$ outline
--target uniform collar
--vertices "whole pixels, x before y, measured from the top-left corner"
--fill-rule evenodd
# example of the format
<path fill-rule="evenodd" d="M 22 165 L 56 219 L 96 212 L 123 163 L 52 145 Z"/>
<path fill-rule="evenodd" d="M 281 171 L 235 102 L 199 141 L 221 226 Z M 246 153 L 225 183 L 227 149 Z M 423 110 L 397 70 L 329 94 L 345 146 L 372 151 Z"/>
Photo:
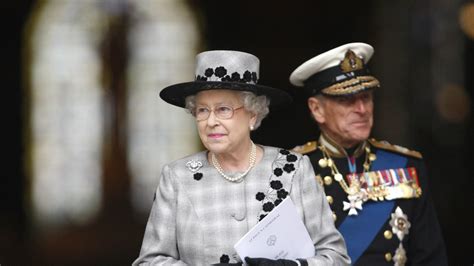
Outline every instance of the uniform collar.
<path fill-rule="evenodd" d="M 334 140 L 332 139 L 324 133 L 322 132 L 319 138 L 319 143 L 324 146 L 327 150 L 330 156 L 341 158 L 348 157 L 348 155 L 345 149 L 341 146 Z M 362 143 L 358 145 L 354 152 L 353 157 L 357 158 L 358 157 L 364 152 L 365 148 L 368 144 L 367 145 L 367 141 L 363 141 Z"/>

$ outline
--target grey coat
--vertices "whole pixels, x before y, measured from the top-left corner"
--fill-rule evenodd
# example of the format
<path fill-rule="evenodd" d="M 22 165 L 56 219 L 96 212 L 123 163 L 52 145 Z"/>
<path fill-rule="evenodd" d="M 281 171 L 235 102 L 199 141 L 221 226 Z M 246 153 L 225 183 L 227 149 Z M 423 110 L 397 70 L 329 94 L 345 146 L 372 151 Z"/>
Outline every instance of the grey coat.
<path fill-rule="evenodd" d="M 241 183 L 232 183 L 223 178 L 207 160 L 207 151 L 200 152 L 176 161 L 164 166 L 147 225 L 139 257 L 134 261 L 132 265 L 209 265 L 221 262 L 235 263 L 240 261 L 232 247 L 238 240 L 284 198 L 289 195 L 294 203 L 314 243 L 316 255 L 308 260 L 309 265 L 348 265 L 350 261 L 346 249 L 344 240 L 334 226 L 332 213 L 326 200 L 324 191 L 314 178 L 314 171 L 308 157 L 274 147 L 262 146 L 264 153 L 263 158 L 247 175 Z"/>

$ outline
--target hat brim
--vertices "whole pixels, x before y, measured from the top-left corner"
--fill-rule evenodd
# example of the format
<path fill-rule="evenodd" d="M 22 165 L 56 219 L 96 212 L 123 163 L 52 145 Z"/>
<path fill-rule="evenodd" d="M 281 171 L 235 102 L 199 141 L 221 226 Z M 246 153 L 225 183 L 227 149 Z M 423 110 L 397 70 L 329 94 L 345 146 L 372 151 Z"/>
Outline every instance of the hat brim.
<path fill-rule="evenodd" d="M 275 107 L 291 103 L 292 99 L 288 93 L 282 90 L 262 85 L 231 82 L 209 81 L 194 81 L 190 82 L 175 84 L 162 89 L 159 95 L 165 101 L 170 104 L 180 107 L 185 108 L 185 99 L 187 96 L 194 95 L 201 91 L 208 90 L 223 89 L 239 91 L 247 91 L 252 92 L 258 96 L 263 95 L 267 96 L 270 100 L 270 107 Z"/>

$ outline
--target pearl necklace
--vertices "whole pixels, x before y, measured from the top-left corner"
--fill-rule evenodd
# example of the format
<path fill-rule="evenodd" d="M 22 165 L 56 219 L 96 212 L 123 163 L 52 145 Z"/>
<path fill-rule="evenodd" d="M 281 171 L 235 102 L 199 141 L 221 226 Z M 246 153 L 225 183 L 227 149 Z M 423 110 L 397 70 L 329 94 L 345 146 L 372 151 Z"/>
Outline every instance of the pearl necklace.
<path fill-rule="evenodd" d="M 211 154 L 211 158 L 213 166 L 214 166 L 221 176 L 222 176 L 227 180 L 231 182 L 241 182 L 242 180 L 248 173 L 254 165 L 256 161 L 256 145 L 252 142 L 251 150 L 249 156 L 249 166 L 244 173 L 238 175 L 233 177 L 231 177 L 225 174 L 223 169 L 217 159 L 214 153 Z"/>

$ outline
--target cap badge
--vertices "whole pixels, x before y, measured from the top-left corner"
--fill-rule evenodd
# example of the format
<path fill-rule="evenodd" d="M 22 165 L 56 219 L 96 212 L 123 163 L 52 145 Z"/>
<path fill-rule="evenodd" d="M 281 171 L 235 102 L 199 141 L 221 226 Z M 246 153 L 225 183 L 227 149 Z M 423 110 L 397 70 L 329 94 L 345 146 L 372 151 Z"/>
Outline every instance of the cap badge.
<path fill-rule="evenodd" d="M 363 60 L 355 54 L 352 50 L 348 50 L 345 55 L 345 58 L 341 61 L 340 66 L 341 70 L 344 72 L 349 72 L 361 69 L 365 66 L 364 65 Z"/>

